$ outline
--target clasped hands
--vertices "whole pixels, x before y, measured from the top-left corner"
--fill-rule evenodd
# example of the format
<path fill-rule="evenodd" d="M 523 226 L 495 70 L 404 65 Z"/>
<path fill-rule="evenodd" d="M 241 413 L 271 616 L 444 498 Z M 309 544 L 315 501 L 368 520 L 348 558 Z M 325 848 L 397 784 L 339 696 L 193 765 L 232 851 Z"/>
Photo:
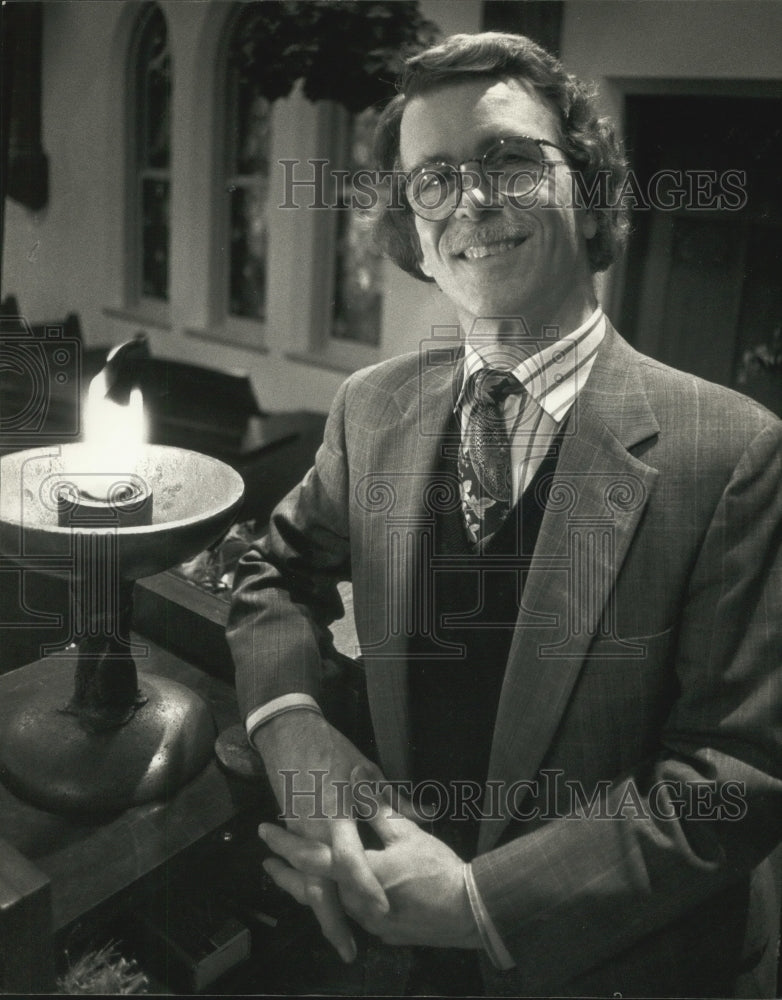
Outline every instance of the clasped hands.
<path fill-rule="evenodd" d="M 359 836 L 355 816 L 344 810 L 307 817 L 286 818 L 289 829 L 262 823 L 259 834 L 276 856 L 264 860 L 263 867 L 277 885 L 315 913 L 324 935 L 347 963 L 355 960 L 357 949 L 348 917 L 388 944 L 472 948 L 481 946 L 465 887 L 462 861 L 450 848 L 390 804 L 375 788 L 380 773 L 349 741 L 312 712 L 303 725 L 312 737 L 329 740 L 332 766 L 309 771 L 324 778 L 324 805 L 336 803 L 338 794 L 361 783 L 363 812 L 383 845 L 379 850 L 365 849 Z M 400 810 L 413 814 L 404 801 L 396 800 Z M 355 805 L 351 794 L 340 798 Z M 267 752 L 262 752 L 271 778 Z M 353 765 L 342 779 L 347 763 Z"/>

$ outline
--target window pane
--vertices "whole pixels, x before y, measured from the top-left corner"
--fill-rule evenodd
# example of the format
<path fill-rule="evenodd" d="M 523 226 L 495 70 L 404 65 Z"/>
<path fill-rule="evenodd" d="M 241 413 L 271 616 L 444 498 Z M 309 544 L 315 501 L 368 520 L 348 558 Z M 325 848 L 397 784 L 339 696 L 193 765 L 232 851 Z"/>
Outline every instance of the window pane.
<path fill-rule="evenodd" d="M 380 344 L 381 311 L 382 307 L 382 260 L 373 247 L 364 221 L 352 211 L 340 211 L 338 218 L 337 243 L 337 267 L 333 329 L 333 336 L 338 339 L 350 340 L 374 346 Z"/>
<path fill-rule="evenodd" d="M 230 300 L 229 310 L 232 315 L 264 320 L 265 313 L 267 234 L 266 206 L 267 194 L 267 183 L 261 183 L 246 187 L 238 187 L 230 193 Z"/>
<path fill-rule="evenodd" d="M 267 31 L 266 16 L 260 5 L 247 5 L 235 25 L 228 46 L 227 83 L 225 182 L 230 195 L 226 211 L 226 224 L 229 228 L 226 308 L 229 315 L 264 320 L 266 311 L 266 269 L 268 238 L 268 222 L 266 213 L 269 185 L 272 105 L 259 91 L 255 52 L 260 32 Z"/>
<path fill-rule="evenodd" d="M 333 337 L 375 346 L 380 343 L 382 303 L 382 258 L 373 246 L 367 221 L 357 208 L 346 207 L 338 211 L 335 298 L 332 332 Z M 352 117 L 346 165 L 352 172 L 370 166 L 372 137 L 378 114 L 374 107 Z M 343 194 L 343 204 L 350 206 L 353 188 L 348 178 Z M 360 200 L 366 201 L 366 193 L 362 192 Z"/>
<path fill-rule="evenodd" d="M 168 258 L 169 238 L 170 186 L 169 181 L 157 179 L 142 179 L 142 294 L 147 297 L 168 301 L 168 279 L 169 263 Z"/>
<path fill-rule="evenodd" d="M 128 224 L 135 229 L 132 280 L 129 295 L 133 301 L 144 298 L 167 302 L 169 297 L 170 196 L 170 141 L 171 63 L 168 46 L 166 20 L 157 4 L 151 4 L 142 9 L 135 50 L 135 124 L 136 168 Z"/>
<path fill-rule="evenodd" d="M 171 65 L 165 20 L 159 9 L 155 8 L 145 26 L 139 47 L 139 70 L 140 124 L 139 161 L 141 166 L 160 168 L 168 168 L 170 160 L 170 123 Z"/>

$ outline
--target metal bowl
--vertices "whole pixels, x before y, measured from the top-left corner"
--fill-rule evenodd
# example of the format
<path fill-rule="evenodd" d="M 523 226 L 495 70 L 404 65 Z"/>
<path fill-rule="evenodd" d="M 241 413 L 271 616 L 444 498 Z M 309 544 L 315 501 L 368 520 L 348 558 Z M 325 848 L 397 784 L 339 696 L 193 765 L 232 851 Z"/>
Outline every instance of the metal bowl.
<path fill-rule="evenodd" d="M 150 525 L 127 526 L 123 524 L 95 527 L 60 526 L 58 497 L 64 484 L 74 475 L 88 475 L 87 454 L 83 444 L 75 443 L 11 453 L 0 459 L 0 552 L 29 566 L 32 559 L 39 570 L 63 577 L 73 565 L 73 535 L 80 533 L 116 533 L 119 576 L 130 580 L 152 575 L 190 558 L 218 539 L 233 521 L 245 493 L 242 477 L 225 463 L 193 451 L 161 445 L 145 445 L 132 471 L 154 495 Z M 122 455 L 118 456 L 117 466 L 121 469 Z"/>

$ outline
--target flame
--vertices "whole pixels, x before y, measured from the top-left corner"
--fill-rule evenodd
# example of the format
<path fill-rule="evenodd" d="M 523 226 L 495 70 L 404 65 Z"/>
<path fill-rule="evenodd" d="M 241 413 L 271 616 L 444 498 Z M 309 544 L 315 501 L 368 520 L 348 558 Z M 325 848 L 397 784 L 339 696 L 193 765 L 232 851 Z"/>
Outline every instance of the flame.
<path fill-rule="evenodd" d="M 118 404 L 106 397 L 106 377 L 102 371 L 91 380 L 85 403 L 83 417 L 84 432 L 77 479 L 78 488 L 97 499 L 105 499 L 116 481 L 136 472 L 140 456 L 147 437 L 147 425 L 141 389 L 131 389 L 127 405 Z"/>
<path fill-rule="evenodd" d="M 104 396 L 103 380 L 99 374 L 91 381 L 86 400 L 84 415 L 84 443 L 94 461 L 90 466 L 97 472 L 129 472 L 135 469 L 139 454 L 146 438 L 146 424 L 141 389 L 131 389 L 128 405 L 117 404 Z"/>

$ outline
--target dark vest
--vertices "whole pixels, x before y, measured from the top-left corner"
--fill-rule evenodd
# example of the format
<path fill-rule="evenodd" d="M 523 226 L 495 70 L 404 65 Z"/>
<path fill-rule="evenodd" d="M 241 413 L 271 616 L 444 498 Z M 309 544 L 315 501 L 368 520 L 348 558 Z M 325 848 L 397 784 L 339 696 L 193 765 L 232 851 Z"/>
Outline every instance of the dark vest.
<path fill-rule="evenodd" d="M 423 801 L 429 800 L 443 817 L 468 816 L 471 810 L 455 801 L 454 796 L 465 795 L 464 782 L 475 782 L 482 787 L 486 779 L 497 707 L 527 571 L 540 528 L 559 449 L 557 442 L 540 466 L 530 486 L 482 555 L 472 553 L 460 509 L 449 509 L 436 515 L 433 546 L 435 571 L 432 597 L 435 640 L 461 645 L 463 653 L 455 652 L 434 659 L 421 654 L 433 653 L 431 637 L 414 636 L 409 644 L 408 672 L 412 730 L 414 781 L 419 784 Z M 436 823 L 437 832 L 467 861 L 475 854 L 478 822 L 461 820 L 457 823 Z M 457 465 L 454 458 L 442 460 L 438 473 L 453 482 Z M 424 794 L 423 783 L 434 783 L 450 795 L 447 804 L 431 784 Z M 448 616 L 469 616 L 469 622 L 448 622 Z"/>

